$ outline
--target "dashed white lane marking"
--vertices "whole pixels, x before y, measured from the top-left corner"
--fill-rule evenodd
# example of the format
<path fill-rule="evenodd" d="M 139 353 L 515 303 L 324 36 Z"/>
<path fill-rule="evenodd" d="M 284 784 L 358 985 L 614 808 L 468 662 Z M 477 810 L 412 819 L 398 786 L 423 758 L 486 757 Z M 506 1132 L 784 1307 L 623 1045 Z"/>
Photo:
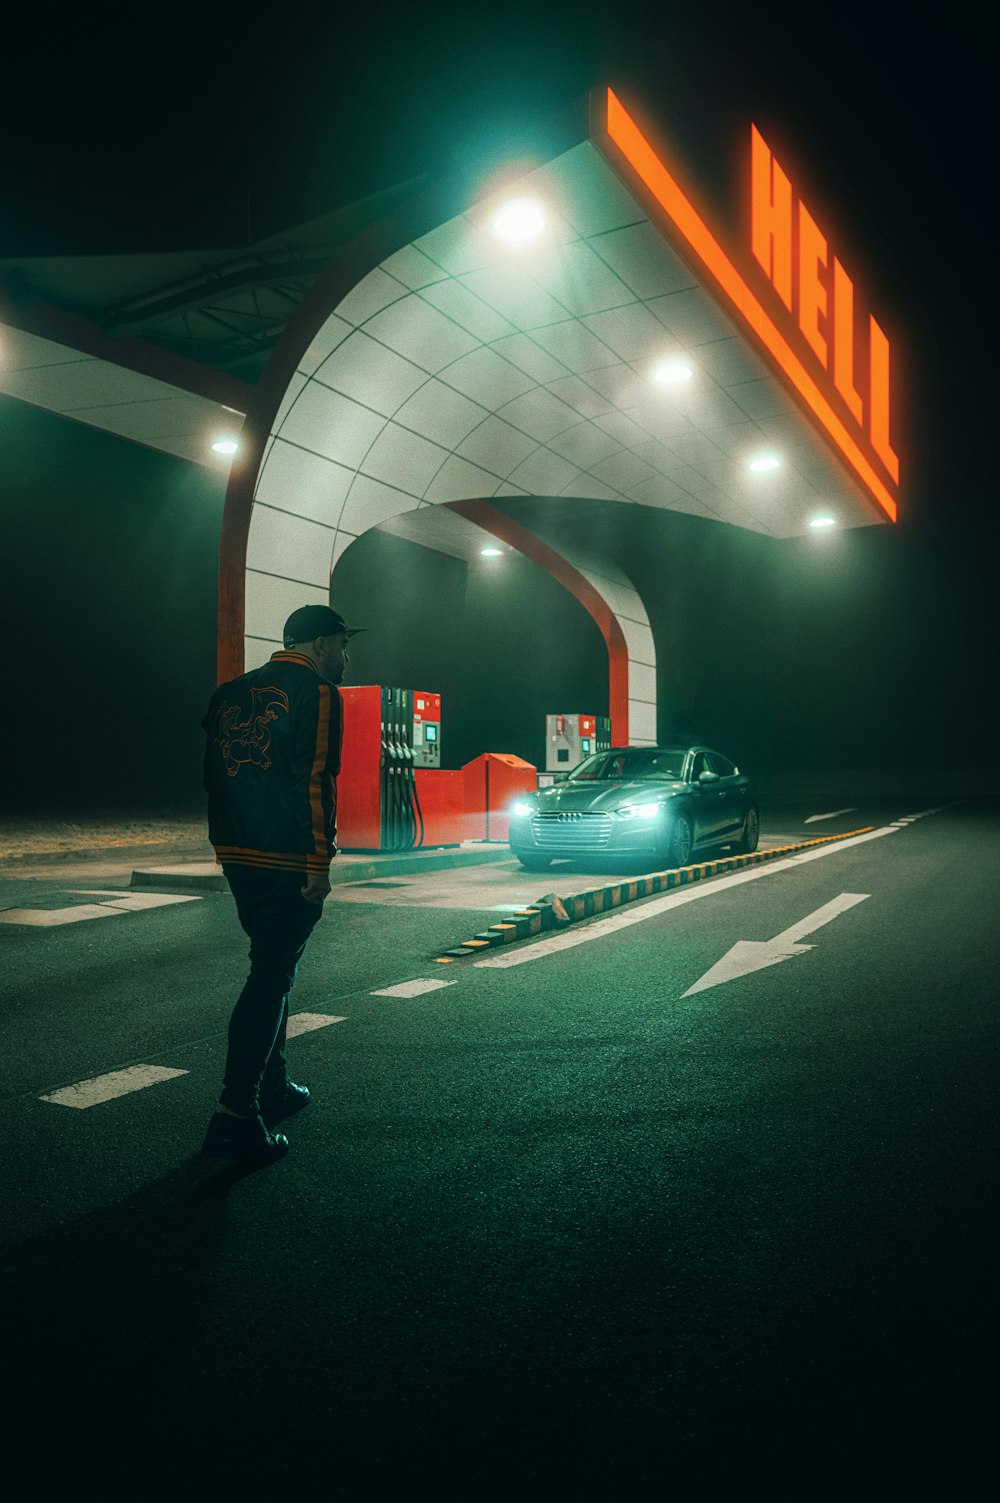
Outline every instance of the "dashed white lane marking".
<path fill-rule="evenodd" d="M 81 904 L 59 909 L 16 908 L 0 912 L 0 922 L 11 924 L 41 926 L 55 926 L 178 903 L 201 901 L 200 896 L 153 894 L 135 894 L 117 891 L 112 901 L 98 904 Z M 81 890 L 91 894 L 93 890 Z"/>
<path fill-rule="evenodd" d="M 134 1092 L 165 1080 L 189 1074 L 186 1070 L 148 1065 L 136 1065 L 108 1073 L 71 1085 L 41 1096 L 40 1100 L 73 1108 L 82 1109 Z M 333 1024 L 346 1021 L 346 1017 L 302 1012 L 290 1015 L 287 1023 L 286 1039 Z"/>
<path fill-rule="evenodd" d="M 170 1068 L 146 1065 L 137 1065 L 109 1073 L 72 1085 L 42 1096 L 41 1100 L 69 1107 L 83 1109 L 147 1087 L 162 1081 L 184 1075 L 190 1072 Z"/>
<path fill-rule="evenodd" d="M 808 817 L 802 822 L 806 824 L 830 819 L 845 814 L 856 812 L 856 805 L 849 808 L 841 809 L 829 813 L 817 814 Z"/>
<path fill-rule="evenodd" d="M 289 1015 L 286 1030 L 286 1037 L 291 1038 L 304 1033 L 346 1020 L 345 1017 L 302 1012 Z"/>
<path fill-rule="evenodd" d="M 868 833 L 811 850 L 767 865 L 718 877 L 708 885 L 679 890 L 645 903 L 635 911 L 622 911 L 589 923 L 585 928 L 565 930 L 533 943 L 525 949 L 508 955 L 499 954 L 473 962 L 475 967 L 501 968 L 525 963 L 608 934 L 674 908 L 705 898 L 731 887 L 770 876 L 778 872 L 792 870 L 802 863 L 827 857 L 838 851 L 895 833 L 899 827 L 890 825 Z"/>
<path fill-rule="evenodd" d="M 455 983 L 438 979 L 424 978 L 410 981 L 382 989 L 373 991 L 368 995 L 377 996 L 402 997 L 413 997 L 451 985 Z"/>

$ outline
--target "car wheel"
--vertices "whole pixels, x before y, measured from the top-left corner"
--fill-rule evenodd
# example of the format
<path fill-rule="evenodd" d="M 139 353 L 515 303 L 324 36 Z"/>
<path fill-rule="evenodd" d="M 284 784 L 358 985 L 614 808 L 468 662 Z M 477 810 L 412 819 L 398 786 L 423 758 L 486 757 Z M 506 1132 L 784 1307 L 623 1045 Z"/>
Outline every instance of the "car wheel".
<path fill-rule="evenodd" d="M 759 816 L 756 808 L 752 807 L 747 810 L 742 835 L 737 847 L 739 854 L 748 854 L 753 852 L 757 849 L 759 837 Z"/>
<path fill-rule="evenodd" d="M 546 869 L 550 864 L 553 858 L 551 856 L 518 854 L 518 860 L 524 869 L 533 871 Z"/>
<path fill-rule="evenodd" d="M 669 841 L 663 854 L 664 868 L 671 869 L 685 866 L 690 862 L 692 850 L 692 825 L 690 816 L 680 813 L 673 817 Z"/>

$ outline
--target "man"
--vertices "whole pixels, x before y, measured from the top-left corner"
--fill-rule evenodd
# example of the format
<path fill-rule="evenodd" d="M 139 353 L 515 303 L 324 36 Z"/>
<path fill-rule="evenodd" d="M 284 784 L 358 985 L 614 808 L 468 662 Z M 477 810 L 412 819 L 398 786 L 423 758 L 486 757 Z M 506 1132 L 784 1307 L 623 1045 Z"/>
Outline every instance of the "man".
<path fill-rule="evenodd" d="M 288 1138 L 268 1128 L 309 1103 L 310 1091 L 287 1078 L 284 1050 L 290 992 L 308 937 L 323 912 L 323 902 L 330 890 L 329 863 L 336 854 L 336 779 L 340 766 L 343 726 L 340 684 L 348 658 L 347 643 L 355 633 L 331 607 L 313 604 L 294 611 L 283 627 L 284 650 L 274 652 L 267 663 L 217 687 L 201 723 L 206 733 L 204 784 L 208 797 L 209 837 L 233 894 L 241 926 L 250 938 L 250 973 L 230 1020 L 223 1089 L 201 1152 L 222 1160 L 249 1157 L 270 1163 L 288 1152 Z"/>

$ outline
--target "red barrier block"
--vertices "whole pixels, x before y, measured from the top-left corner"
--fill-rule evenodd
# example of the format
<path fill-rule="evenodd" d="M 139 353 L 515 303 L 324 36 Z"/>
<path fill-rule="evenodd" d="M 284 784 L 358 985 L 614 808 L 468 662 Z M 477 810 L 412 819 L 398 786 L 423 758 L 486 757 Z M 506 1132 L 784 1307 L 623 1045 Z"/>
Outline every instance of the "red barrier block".
<path fill-rule="evenodd" d="M 465 839 L 505 842 L 509 839 L 509 809 L 517 798 L 537 791 L 537 768 L 515 755 L 486 752 L 463 766 L 465 815 Z"/>

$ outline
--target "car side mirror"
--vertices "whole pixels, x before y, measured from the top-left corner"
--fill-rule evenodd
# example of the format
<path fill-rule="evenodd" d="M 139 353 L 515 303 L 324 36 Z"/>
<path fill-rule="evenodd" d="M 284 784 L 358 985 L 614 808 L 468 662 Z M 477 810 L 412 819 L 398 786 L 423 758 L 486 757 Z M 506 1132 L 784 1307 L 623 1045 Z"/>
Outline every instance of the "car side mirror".
<path fill-rule="evenodd" d="M 699 775 L 698 782 L 703 785 L 708 785 L 720 781 L 720 775 L 713 771 L 706 769 Z"/>

